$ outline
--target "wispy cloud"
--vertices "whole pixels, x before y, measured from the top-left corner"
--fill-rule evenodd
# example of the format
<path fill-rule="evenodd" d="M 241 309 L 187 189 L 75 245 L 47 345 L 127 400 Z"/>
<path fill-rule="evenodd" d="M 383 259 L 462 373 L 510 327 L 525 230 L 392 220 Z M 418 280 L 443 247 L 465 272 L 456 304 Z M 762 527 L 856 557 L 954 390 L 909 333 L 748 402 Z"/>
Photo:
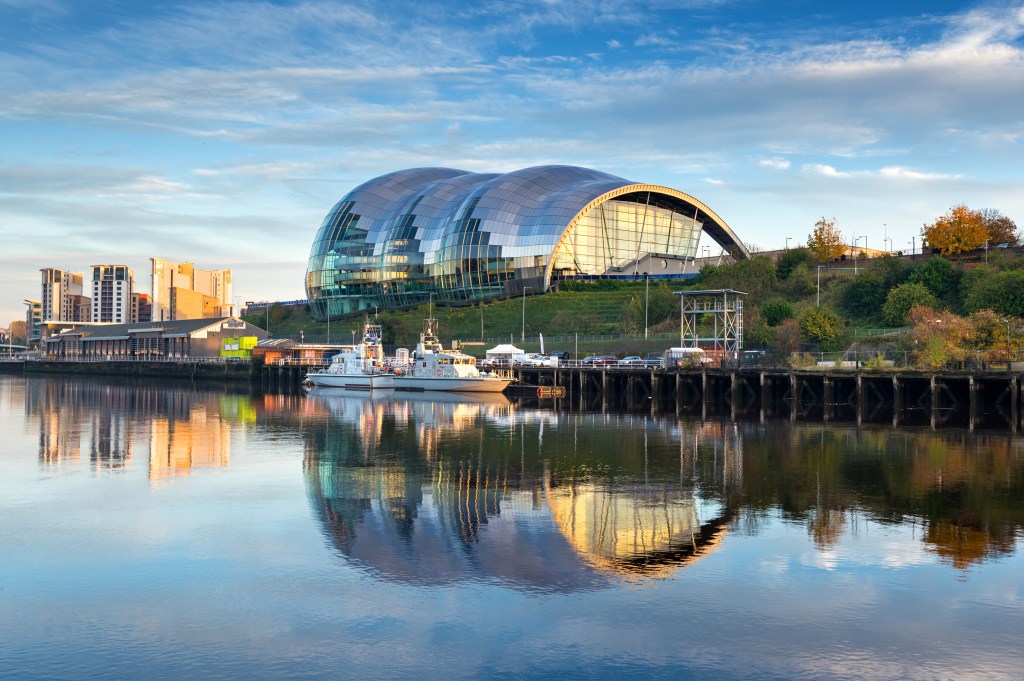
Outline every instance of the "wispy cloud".
<path fill-rule="evenodd" d="M 790 168 L 791 164 L 789 160 L 782 158 L 769 158 L 760 160 L 758 164 L 763 167 L 779 170 L 785 170 Z"/>

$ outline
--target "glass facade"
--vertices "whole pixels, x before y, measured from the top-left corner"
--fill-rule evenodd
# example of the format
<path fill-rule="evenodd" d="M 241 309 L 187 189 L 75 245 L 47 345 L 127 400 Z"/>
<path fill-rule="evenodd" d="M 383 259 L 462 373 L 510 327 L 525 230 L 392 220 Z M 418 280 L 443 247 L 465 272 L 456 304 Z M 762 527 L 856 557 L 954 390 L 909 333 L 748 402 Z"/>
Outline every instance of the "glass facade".
<path fill-rule="evenodd" d="M 525 286 L 534 291 L 547 290 L 553 279 L 569 276 L 621 276 L 648 253 L 684 261 L 694 257 L 702 230 L 706 230 L 736 256 L 746 257 L 746 250 L 725 224 L 703 204 L 682 192 L 664 187 L 641 185 L 595 170 L 570 166 L 543 166 L 502 174 L 484 174 L 444 168 L 423 168 L 400 171 L 376 178 L 354 189 L 332 208 L 316 233 L 308 264 L 305 287 L 315 317 L 322 319 L 378 307 L 384 309 L 423 303 L 432 295 L 436 300 L 466 301 L 521 292 Z"/>

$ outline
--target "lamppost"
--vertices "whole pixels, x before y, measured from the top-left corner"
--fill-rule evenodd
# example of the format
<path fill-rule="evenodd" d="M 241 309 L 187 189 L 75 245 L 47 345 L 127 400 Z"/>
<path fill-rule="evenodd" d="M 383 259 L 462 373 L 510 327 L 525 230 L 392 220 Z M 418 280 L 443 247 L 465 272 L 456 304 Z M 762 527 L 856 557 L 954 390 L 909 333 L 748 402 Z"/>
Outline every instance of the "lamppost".
<path fill-rule="evenodd" d="M 645 272 L 644 274 L 645 284 L 645 330 L 644 337 L 646 341 L 648 338 L 648 313 L 649 291 L 649 274 Z"/>
<path fill-rule="evenodd" d="M 354 328 L 351 332 L 352 338 L 352 346 L 355 346 L 355 342 L 354 339 L 356 331 Z"/>
<path fill-rule="evenodd" d="M 792 238 L 787 236 L 785 239 L 785 250 L 788 250 L 789 248 L 788 244 L 791 239 Z"/>
<path fill-rule="evenodd" d="M 525 304 L 526 292 L 532 288 L 530 287 L 524 287 L 522 297 L 522 320 L 521 339 L 521 343 L 525 344 Z"/>
<path fill-rule="evenodd" d="M 911 244 L 912 245 L 911 256 L 914 256 L 916 253 L 916 237 L 912 237 Z"/>
<path fill-rule="evenodd" d="M 816 303 L 816 307 L 820 307 L 820 273 L 823 266 L 819 264 L 817 267 L 817 290 Z"/>

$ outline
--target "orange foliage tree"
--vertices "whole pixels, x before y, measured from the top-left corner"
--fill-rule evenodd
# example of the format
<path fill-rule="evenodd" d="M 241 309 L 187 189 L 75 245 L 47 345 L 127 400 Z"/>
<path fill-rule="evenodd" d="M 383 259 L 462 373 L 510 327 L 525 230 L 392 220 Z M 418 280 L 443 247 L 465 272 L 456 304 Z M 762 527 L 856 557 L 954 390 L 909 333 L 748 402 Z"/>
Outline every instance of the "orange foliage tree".
<path fill-rule="evenodd" d="M 837 226 L 836 218 L 829 220 L 823 217 L 816 222 L 813 230 L 808 238 L 807 245 L 814 253 L 819 262 L 831 261 L 840 258 L 846 251 L 846 246 L 843 242 L 842 235 Z"/>
<path fill-rule="evenodd" d="M 923 242 L 930 248 L 937 249 L 943 255 L 950 255 L 972 250 L 986 243 L 990 239 L 982 211 L 971 210 L 964 203 L 953 207 L 946 213 L 930 225 L 924 225 L 922 229 Z"/>

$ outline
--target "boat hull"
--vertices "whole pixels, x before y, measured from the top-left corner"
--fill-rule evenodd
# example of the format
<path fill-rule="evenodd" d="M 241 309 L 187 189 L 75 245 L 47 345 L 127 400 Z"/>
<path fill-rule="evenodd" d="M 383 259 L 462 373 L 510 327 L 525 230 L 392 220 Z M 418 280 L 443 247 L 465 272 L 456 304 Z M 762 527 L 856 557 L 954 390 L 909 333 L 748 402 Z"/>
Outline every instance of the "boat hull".
<path fill-rule="evenodd" d="M 376 389 L 387 389 L 394 388 L 394 376 L 387 374 L 363 374 L 321 373 L 311 373 L 306 375 L 306 380 L 314 386 L 319 387 L 325 387 L 369 390 Z"/>
<path fill-rule="evenodd" d="M 394 386 L 396 390 L 456 392 L 470 393 L 501 393 L 511 383 L 510 379 L 487 377 L 421 377 L 404 375 L 394 377 Z"/>

